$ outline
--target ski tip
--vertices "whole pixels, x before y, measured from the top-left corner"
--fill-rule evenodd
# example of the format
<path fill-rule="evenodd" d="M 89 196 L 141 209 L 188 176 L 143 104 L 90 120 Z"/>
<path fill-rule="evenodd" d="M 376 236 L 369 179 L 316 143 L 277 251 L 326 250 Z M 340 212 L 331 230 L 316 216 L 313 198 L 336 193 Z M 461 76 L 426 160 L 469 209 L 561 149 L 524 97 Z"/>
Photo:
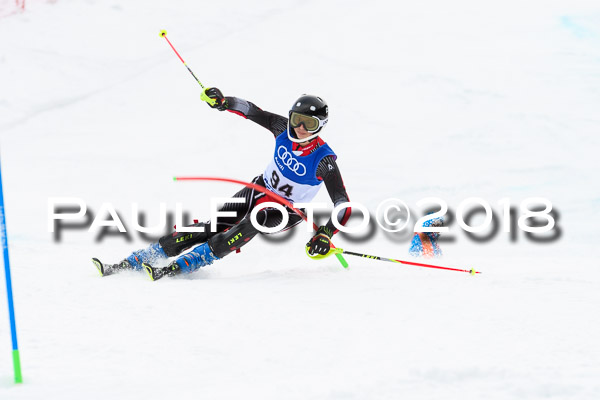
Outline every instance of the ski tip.
<path fill-rule="evenodd" d="M 155 269 L 150 265 L 145 263 L 143 263 L 142 266 L 144 270 L 152 281 L 154 281 L 158 279 L 159 278 L 156 273 Z"/>
<path fill-rule="evenodd" d="M 153 270 L 151 266 L 145 263 L 143 263 L 142 266 L 144 270 L 148 276 L 152 281 L 154 281 Z"/>
<path fill-rule="evenodd" d="M 104 270 L 103 264 L 96 258 L 92 258 L 92 261 L 93 263 L 96 267 L 102 277 L 105 275 Z"/>

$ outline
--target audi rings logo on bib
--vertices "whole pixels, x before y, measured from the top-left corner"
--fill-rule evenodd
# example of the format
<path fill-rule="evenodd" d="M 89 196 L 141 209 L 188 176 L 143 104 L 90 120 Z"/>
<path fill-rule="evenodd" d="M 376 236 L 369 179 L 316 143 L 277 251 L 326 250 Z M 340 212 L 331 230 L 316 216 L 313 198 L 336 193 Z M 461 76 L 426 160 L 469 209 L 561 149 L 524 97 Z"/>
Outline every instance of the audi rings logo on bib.
<path fill-rule="evenodd" d="M 277 151 L 277 155 L 281 162 L 286 166 L 293 172 L 299 176 L 304 176 L 306 173 L 306 169 L 305 165 L 300 162 L 296 159 L 293 156 L 284 146 L 279 146 Z"/>

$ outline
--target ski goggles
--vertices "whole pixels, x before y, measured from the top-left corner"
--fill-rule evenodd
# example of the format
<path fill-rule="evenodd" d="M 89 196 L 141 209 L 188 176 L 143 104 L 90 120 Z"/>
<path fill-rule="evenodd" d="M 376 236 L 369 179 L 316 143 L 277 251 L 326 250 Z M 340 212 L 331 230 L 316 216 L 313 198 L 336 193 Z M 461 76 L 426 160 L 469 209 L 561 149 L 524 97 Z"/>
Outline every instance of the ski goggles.
<path fill-rule="evenodd" d="M 307 131 L 312 133 L 317 131 L 326 125 L 328 119 L 320 120 L 319 118 L 298 113 L 292 112 L 290 116 L 290 125 L 292 128 L 296 128 L 300 126 L 300 125 L 304 125 L 304 127 Z"/>

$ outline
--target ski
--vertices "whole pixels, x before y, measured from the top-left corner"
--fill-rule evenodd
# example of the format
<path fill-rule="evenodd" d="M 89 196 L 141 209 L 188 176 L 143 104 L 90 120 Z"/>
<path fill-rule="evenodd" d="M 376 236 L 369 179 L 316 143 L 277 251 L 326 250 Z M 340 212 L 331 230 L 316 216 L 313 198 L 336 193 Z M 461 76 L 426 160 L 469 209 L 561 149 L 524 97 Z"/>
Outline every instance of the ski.
<path fill-rule="evenodd" d="M 162 268 L 155 268 L 148 264 L 144 263 L 142 265 L 144 270 L 152 281 L 158 280 L 164 276 L 164 273 L 162 272 Z"/>
<path fill-rule="evenodd" d="M 144 263 L 142 265 L 145 271 L 152 281 L 155 281 L 165 276 L 172 276 L 176 275 L 181 272 L 178 265 L 175 262 L 166 267 L 161 268 L 153 267 L 150 264 Z"/>
<path fill-rule="evenodd" d="M 92 258 L 92 261 L 95 266 L 102 277 L 112 274 L 112 270 L 111 266 L 107 265 L 105 266 L 101 261 L 96 258 Z"/>
<path fill-rule="evenodd" d="M 115 273 L 120 272 L 124 270 L 132 269 L 131 265 L 125 260 L 118 264 L 103 264 L 100 260 L 96 258 L 92 258 L 92 262 L 96 267 L 102 277 L 114 274 Z"/>

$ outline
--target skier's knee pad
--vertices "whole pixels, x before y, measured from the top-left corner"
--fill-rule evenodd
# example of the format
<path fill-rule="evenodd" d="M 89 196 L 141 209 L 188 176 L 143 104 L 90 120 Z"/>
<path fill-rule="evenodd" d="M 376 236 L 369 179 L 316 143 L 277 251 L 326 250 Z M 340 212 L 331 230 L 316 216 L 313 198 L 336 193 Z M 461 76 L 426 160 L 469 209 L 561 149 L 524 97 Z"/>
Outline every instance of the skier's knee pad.
<path fill-rule="evenodd" d="M 206 242 L 208 239 L 208 234 L 206 231 L 210 229 L 209 224 L 203 223 L 197 223 L 190 226 L 195 227 L 204 227 L 205 232 L 174 232 L 159 239 L 159 242 L 166 254 L 170 257 L 176 256 L 180 254 L 184 251 L 195 245 Z"/>
<path fill-rule="evenodd" d="M 224 232 L 221 232 L 211 237 L 208 242 L 214 253 L 219 259 L 234 251 L 238 250 L 252 239 L 259 232 L 252 224 L 249 218 L 243 218 L 240 222 Z"/>

